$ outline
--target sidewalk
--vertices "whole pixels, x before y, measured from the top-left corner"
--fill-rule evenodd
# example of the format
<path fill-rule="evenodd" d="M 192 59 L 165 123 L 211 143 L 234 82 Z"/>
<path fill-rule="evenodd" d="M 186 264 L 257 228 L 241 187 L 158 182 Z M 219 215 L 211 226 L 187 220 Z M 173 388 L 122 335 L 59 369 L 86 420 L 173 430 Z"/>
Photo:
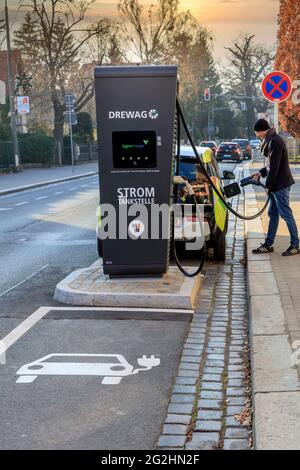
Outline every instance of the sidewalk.
<path fill-rule="evenodd" d="M 300 343 L 294 343 L 300 340 L 300 291 L 299 287 L 300 267 L 300 256 L 285 258 L 281 256 L 281 252 L 289 246 L 290 242 L 288 233 L 285 223 L 281 220 L 275 245 L 275 254 L 253 255 L 250 251 L 264 241 L 268 223 L 267 211 L 260 218 L 247 223 L 247 242 L 251 335 L 253 396 L 254 412 L 254 444 L 256 449 L 300 449 Z M 300 227 L 300 169 L 298 165 L 290 165 L 296 182 L 291 192 L 292 207 L 294 212 L 298 227 Z M 246 209 L 247 215 L 257 212 L 257 208 L 261 208 L 265 199 L 264 191 L 246 187 Z M 260 168 L 261 164 L 255 162 L 250 170 Z M 292 365 L 295 359 L 298 365 Z"/>
<path fill-rule="evenodd" d="M 24 189 L 30 189 L 27 187 L 33 187 L 40 186 L 61 180 L 71 179 L 90 174 L 94 174 L 98 172 L 98 162 L 91 162 L 83 164 L 74 167 L 74 173 L 72 173 L 72 167 L 70 166 L 43 168 L 38 168 L 26 169 L 19 173 L 3 174 L 0 173 L 0 194 L 6 194 L 9 192 L 20 191 Z"/>

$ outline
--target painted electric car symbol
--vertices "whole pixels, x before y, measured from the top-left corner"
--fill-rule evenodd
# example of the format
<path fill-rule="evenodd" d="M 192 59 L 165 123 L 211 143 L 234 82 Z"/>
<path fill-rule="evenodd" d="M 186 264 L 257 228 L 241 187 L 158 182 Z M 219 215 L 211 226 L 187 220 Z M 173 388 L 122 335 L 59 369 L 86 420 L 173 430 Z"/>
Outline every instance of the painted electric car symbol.
<path fill-rule="evenodd" d="M 137 361 L 141 368 L 134 368 L 122 355 L 116 354 L 60 354 L 49 354 L 33 362 L 24 365 L 15 373 L 19 376 L 16 383 L 31 383 L 40 375 L 77 376 L 103 376 L 102 384 L 108 385 L 119 384 L 123 377 L 136 374 L 141 371 L 147 371 L 160 364 L 160 359 L 152 355 L 148 357 L 144 355 Z"/>

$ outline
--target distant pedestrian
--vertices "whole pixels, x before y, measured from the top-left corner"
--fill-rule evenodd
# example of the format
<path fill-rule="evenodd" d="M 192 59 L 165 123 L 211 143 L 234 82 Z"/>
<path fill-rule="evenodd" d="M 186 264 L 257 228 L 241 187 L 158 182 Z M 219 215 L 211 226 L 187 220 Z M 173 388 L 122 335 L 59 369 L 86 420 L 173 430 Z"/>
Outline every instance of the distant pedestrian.
<path fill-rule="evenodd" d="M 276 132 L 275 128 L 271 128 L 267 120 L 261 118 L 256 121 L 254 128 L 257 137 L 262 139 L 261 150 L 266 160 L 266 166 L 256 173 L 251 177 L 259 181 L 261 177 L 266 178 L 266 191 L 270 196 L 270 202 L 268 214 L 270 220 L 267 235 L 264 243 L 257 248 L 251 251 L 255 254 L 266 253 L 270 253 L 274 251 L 273 247 L 279 223 L 279 216 L 286 222 L 290 235 L 291 240 L 290 245 L 282 254 L 284 256 L 292 256 L 300 253 L 299 244 L 299 239 L 297 227 L 292 210 L 289 205 L 290 189 L 295 182 L 292 175 L 289 165 L 287 148 L 285 142 Z"/>

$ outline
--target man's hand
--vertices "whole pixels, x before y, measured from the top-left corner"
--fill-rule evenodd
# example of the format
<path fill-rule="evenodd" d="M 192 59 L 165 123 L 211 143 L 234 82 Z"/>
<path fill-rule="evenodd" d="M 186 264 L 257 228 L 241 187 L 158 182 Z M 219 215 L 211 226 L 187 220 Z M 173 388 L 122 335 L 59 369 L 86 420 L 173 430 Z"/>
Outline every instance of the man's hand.
<path fill-rule="evenodd" d="M 267 187 L 265 190 L 266 195 L 269 196 L 270 195 L 270 191 Z"/>
<path fill-rule="evenodd" d="M 258 172 L 251 175 L 252 180 L 253 179 L 258 182 L 260 181 L 261 176 L 260 172 Z"/>

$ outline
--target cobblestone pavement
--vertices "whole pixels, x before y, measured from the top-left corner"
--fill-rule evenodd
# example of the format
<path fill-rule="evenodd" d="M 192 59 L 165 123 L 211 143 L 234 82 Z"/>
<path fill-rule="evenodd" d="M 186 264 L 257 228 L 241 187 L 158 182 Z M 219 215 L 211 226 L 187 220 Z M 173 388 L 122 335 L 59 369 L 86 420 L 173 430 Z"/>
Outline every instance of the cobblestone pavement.
<path fill-rule="evenodd" d="M 225 264 L 209 263 L 206 267 L 206 274 L 200 300 L 193 317 L 189 334 L 186 340 L 164 427 L 157 448 L 196 449 L 248 449 L 251 445 L 250 426 L 250 399 L 248 393 L 250 389 L 248 342 L 248 304 L 246 271 L 244 261 L 245 252 L 244 229 L 244 221 L 230 217 Z M 233 202 L 233 207 L 243 213 L 245 196 L 241 195 L 239 199 Z"/>

